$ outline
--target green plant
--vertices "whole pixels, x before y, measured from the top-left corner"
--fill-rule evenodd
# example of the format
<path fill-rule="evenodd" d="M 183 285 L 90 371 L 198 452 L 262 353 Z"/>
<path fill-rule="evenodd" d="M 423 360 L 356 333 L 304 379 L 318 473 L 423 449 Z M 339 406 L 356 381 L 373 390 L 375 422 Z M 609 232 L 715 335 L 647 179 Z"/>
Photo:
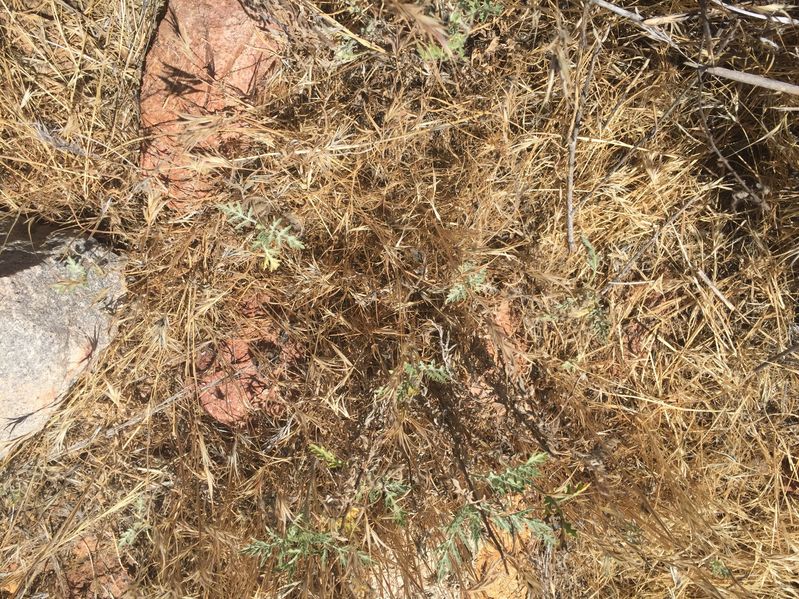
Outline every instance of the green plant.
<path fill-rule="evenodd" d="M 135 514 L 131 524 L 120 536 L 117 544 L 120 549 L 133 545 L 140 534 L 148 530 L 151 526 L 147 523 L 146 516 L 146 506 L 144 497 L 139 496 L 136 500 L 135 509 Z"/>
<path fill-rule="evenodd" d="M 60 293 L 68 293 L 73 291 L 78 288 L 83 287 L 87 284 L 88 275 L 86 270 L 80 261 L 69 255 L 65 261 L 66 269 L 67 273 L 65 278 L 61 279 L 52 285 L 53 289 Z"/>
<path fill-rule="evenodd" d="M 335 64 L 345 64 L 354 60 L 358 57 L 357 48 L 358 50 L 358 45 L 356 41 L 352 39 L 348 39 L 340 44 L 336 47 L 334 58 Z"/>
<path fill-rule="evenodd" d="M 445 366 L 439 366 L 433 361 L 419 361 L 414 363 L 404 362 L 402 368 L 402 375 L 396 389 L 395 398 L 401 403 L 410 399 L 419 394 L 426 380 L 430 380 L 438 383 L 446 383 L 450 381 L 450 375 Z M 386 396 L 390 390 L 387 386 L 382 386 L 376 390 L 375 394 L 378 398 Z"/>
<path fill-rule="evenodd" d="M 391 520 L 400 526 L 404 526 L 407 522 L 407 514 L 401 503 L 410 492 L 410 486 L 399 480 L 393 479 L 387 479 L 370 489 L 368 495 L 368 501 L 372 505 L 382 500 L 383 507 L 390 516 Z"/>
<path fill-rule="evenodd" d="M 710 561 L 710 568 L 712 573 L 716 576 L 720 578 L 727 578 L 731 577 L 731 572 L 727 566 L 725 565 L 723 561 L 717 558 Z"/>
<path fill-rule="evenodd" d="M 590 323 L 596 337 L 601 341 L 606 341 L 610 334 L 611 326 L 607 309 L 597 298 L 589 316 Z"/>
<path fill-rule="evenodd" d="M 473 262 L 465 262 L 459 269 L 459 277 L 450 289 L 445 301 L 446 304 L 454 303 L 462 301 L 468 298 L 472 293 L 479 293 L 485 290 L 486 284 L 487 273 L 485 268 L 477 270 Z"/>
<path fill-rule="evenodd" d="M 268 227 L 260 223 L 254 215 L 252 206 L 245 210 L 240 202 L 221 205 L 217 208 L 225 215 L 228 222 L 237 230 L 251 230 L 250 241 L 252 249 L 263 256 L 263 268 L 274 272 L 280 265 L 280 258 L 282 250 L 286 247 L 297 250 L 304 249 L 304 244 L 295 236 L 291 234 L 291 225 L 283 227 L 281 219 L 275 219 Z"/>
<path fill-rule="evenodd" d="M 436 549 L 436 571 L 440 579 L 447 575 L 453 567 L 462 561 L 461 550 L 465 549 L 472 554 L 476 552 L 484 531 L 484 517 L 500 530 L 514 537 L 524 530 L 548 544 L 554 544 L 556 540 L 554 531 L 546 522 L 531 515 L 536 511 L 532 508 L 517 510 L 507 509 L 503 501 L 504 497 L 510 494 L 521 494 L 530 488 L 539 474 L 538 466 L 546 460 L 546 454 L 534 454 L 521 465 L 507 468 L 500 472 L 492 472 L 479 478 L 486 482 L 494 496 L 463 506 L 455 515 L 452 521 L 444 530 L 444 540 Z"/>
<path fill-rule="evenodd" d="M 459 510 L 444 531 L 444 540 L 435 548 L 436 570 L 439 580 L 445 578 L 463 559 L 463 549 L 472 555 L 476 553 L 483 538 L 484 527 L 483 515 L 500 530 L 514 537 L 525 530 L 549 545 L 556 543 L 555 534 L 551 527 L 541 520 L 530 516 L 534 512 L 533 508 L 515 511 L 503 511 L 490 502 L 484 501 L 477 504 L 468 504 Z"/>
<path fill-rule="evenodd" d="M 519 466 L 510 467 L 499 473 L 490 473 L 483 478 L 495 494 L 502 496 L 512 493 L 521 493 L 529 488 L 540 474 L 538 466 L 547 460 L 547 454 L 541 453 L 532 455 L 529 459 Z"/>
<path fill-rule="evenodd" d="M 607 308 L 598 294 L 592 290 L 585 290 L 577 297 L 570 297 L 556 304 L 557 315 L 553 315 L 552 321 L 559 321 L 577 319 L 587 321 L 598 341 L 606 341 L 610 333 L 611 325 Z"/>
<path fill-rule="evenodd" d="M 351 16 L 360 17 L 366 15 L 368 11 L 356 0 L 346 0 L 346 10 Z"/>
<path fill-rule="evenodd" d="M 470 23 L 477 22 L 485 22 L 490 19 L 501 15 L 504 9 L 503 5 L 499 2 L 491 0 L 460 0 L 458 3 L 466 21 Z"/>
<path fill-rule="evenodd" d="M 470 31 L 475 23 L 483 23 L 494 17 L 499 16 L 505 8 L 500 3 L 489 0 L 460 0 L 455 9 L 451 12 L 446 20 L 446 49 L 436 42 L 417 45 L 417 52 L 422 59 L 427 62 L 436 62 L 446 59 L 465 59 L 465 47 Z"/>
<path fill-rule="evenodd" d="M 544 453 L 532 454 L 523 464 L 509 467 L 500 472 L 493 472 L 481 477 L 487 484 L 494 495 L 495 505 L 488 503 L 486 508 L 490 519 L 501 529 L 513 535 L 526 528 L 534 535 L 548 543 L 555 543 L 555 538 L 551 527 L 541 520 L 530 516 L 534 509 L 510 510 L 504 510 L 503 497 L 512 494 L 522 494 L 535 485 L 535 481 L 540 475 L 539 466 L 545 462 L 548 455 Z M 545 495 L 544 500 L 545 507 L 544 516 L 548 517 L 553 513 L 549 502 L 554 501 L 553 496 Z M 558 515 L 563 515 L 558 506 Z"/>
<path fill-rule="evenodd" d="M 545 495 L 544 500 L 545 509 L 544 516 L 545 520 L 556 520 L 558 524 L 565 534 L 576 537 L 577 533 L 570 521 L 566 517 L 562 509 L 561 504 L 583 493 L 589 486 L 581 483 L 575 486 L 568 485 L 562 494 Z"/>
<path fill-rule="evenodd" d="M 462 549 L 466 549 L 469 553 L 473 554 L 477 551 L 483 532 L 483 523 L 479 510 L 475 505 L 469 504 L 461 508 L 455 515 L 453 519 L 444 531 L 444 540 L 436 548 L 434 552 L 436 557 L 436 572 L 439 580 L 443 579 L 452 571 L 454 566 L 459 565 L 462 561 Z"/>
<path fill-rule="evenodd" d="M 495 512 L 490 514 L 490 520 L 501 530 L 512 536 L 518 535 L 523 530 L 529 530 L 531 534 L 550 545 L 554 545 L 556 542 L 555 534 L 550 526 L 540 519 L 532 517 L 533 508 L 503 513 Z"/>
<path fill-rule="evenodd" d="M 581 235 L 581 241 L 587 253 L 588 263 L 594 275 L 598 274 L 598 271 L 601 260 L 594 247 L 589 240 L 585 235 Z"/>
<path fill-rule="evenodd" d="M 422 60 L 429 62 L 437 62 L 451 57 L 461 59 L 465 59 L 465 43 L 467 39 L 467 35 L 461 32 L 451 32 L 447 37 L 446 44 L 448 51 L 438 44 L 433 42 L 417 45 L 417 51 Z"/>
<path fill-rule="evenodd" d="M 258 557 L 260 567 L 263 567 L 270 558 L 274 557 L 276 561 L 275 569 L 279 572 L 286 572 L 293 575 L 302 561 L 312 558 L 318 558 L 324 568 L 332 558 L 344 566 L 353 555 L 363 564 L 370 564 L 370 559 L 365 553 L 350 546 L 344 538 L 330 532 L 314 530 L 303 525 L 299 518 L 288 526 L 285 535 L 281 536 L 270 529 L 266 530 L 267 540 L 254 540 L 241 551 L 245 554 Z"/>
<path fill-rule="evenodd" d="M 622 524 L 622 533 L 626 542 L 634 546 L 639 546 L 645 541 L 644 532 L 637 522 L 631 520 Z"/>
<path fill-rule="evenodd" d="M 312 443 L 308 443 L 308 448 L 309 452 L 325 464 L 329 470 L 339 468 L 344 465 L 344 462 L 340 459 L 332 452 L 323 446 Z"/>
<path fill-rule="evenodd" d="M 404 370 L 409 377 L 414 377 L 420 379 L 428 379 L 440 383 L 448 383 L 451 377 L 445 367 L 436 365 L 434 361 L 429 362 L 420 361 L 416 365 L 404 364 Z"/>

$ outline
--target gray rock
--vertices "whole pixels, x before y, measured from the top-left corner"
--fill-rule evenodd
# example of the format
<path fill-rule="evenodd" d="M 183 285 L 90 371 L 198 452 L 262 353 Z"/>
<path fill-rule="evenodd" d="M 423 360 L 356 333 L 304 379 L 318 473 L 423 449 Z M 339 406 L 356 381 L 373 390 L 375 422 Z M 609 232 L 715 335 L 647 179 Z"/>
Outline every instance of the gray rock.
<path fill-rule="evenodd" d="M 73 233 L 58 232 L 52 227 L 35 224 L 32 228 L 0 219 L 0 459 L 7 453 L 11 445 L 41 430 L 77 377 L 93 363 L 113 336 L 113 314 L 124 293 L 123 259 L 95 240 Z"/>

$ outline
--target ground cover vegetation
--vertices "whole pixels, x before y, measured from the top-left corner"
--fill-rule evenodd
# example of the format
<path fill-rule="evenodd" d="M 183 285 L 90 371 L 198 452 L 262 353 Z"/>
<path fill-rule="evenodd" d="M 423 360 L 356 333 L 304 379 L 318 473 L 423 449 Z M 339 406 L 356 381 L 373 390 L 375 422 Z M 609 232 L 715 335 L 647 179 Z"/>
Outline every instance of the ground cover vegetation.
<path fill-rule="evenodd" d="M 740 82 L 714 67 L 789 83 L 799 79 L 798 15 L 788 6 L 676 0 L 625 4 L 502 0 L 432 0 L 422 3 L 293 0 L 286 3 L 306 16 L 287 48 L 279 73 L 235 124 L 236 139 L 196 166 L 215 175 L 211 199 L 183 211 L 172 210 L 157 181 L 141 176 L 138 93 L 144 56 L 163 6 L 147 0 L 0 1 L 0 207 L 8 215 L 78 227 L 128 253 L 128 293 L 116 340 L 94 372 L 80 380 L 44 432 L 14 452 L 0 470 L 0 595 L 24 597 L 74 594 L 75 543 L 102 539 L 131 596 L 179 597 L 753 597 L 799 597 L 799 435 L 795 305 L 799 184 L 798 96 L 760 81 Z M 272 407 L 242 426 L 226 427 L 207 417 L 196 398 L 196 357 L 205 348 L 258 324 L 265 320 L 299 351 Z M 96 566 L 86 596 L 113 596 Z"/>

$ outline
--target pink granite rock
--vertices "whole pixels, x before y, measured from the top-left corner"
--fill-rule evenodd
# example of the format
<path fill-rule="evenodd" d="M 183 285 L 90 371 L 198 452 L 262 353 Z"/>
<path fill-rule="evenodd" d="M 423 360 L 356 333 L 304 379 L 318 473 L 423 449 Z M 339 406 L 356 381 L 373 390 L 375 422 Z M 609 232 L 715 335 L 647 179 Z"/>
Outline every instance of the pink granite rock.
<path fill-rule="evenodd" d="M 237 0 L 169 0 L 166 13 L 159 25 L 152 45 L 146 57 L 140 100 L 141 124 L 146 137 L 141 157 L 141 166 L 145 175 L 158 177 L 166 186 L 172 207 L 200 203 L 213 187 L 213 181 L 198 164 L 201 154 L 214 154 L 229 137 L 220 129 L 232 123 L 258 88 L 279 66 L 280 36 L 270 34 L 269 29 L 248 15 Z"/>

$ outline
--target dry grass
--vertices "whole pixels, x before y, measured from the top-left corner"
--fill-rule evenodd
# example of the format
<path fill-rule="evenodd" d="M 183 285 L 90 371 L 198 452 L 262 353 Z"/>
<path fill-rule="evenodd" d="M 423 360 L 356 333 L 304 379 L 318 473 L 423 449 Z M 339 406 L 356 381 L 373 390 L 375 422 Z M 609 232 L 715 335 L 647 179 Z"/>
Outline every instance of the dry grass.
<path fill-rule="evenodd" d="M 156 19 L 152 2 L 4 2 L 0 3 L 0 199 L 6 212 L 84 228 L 129 251 L 129 304 L 103 366 L 79 384 L 46 430 L 2 465 L 0 571 L 15 571 L 1 583 L 21 597 L 44 591 L 64 597 L 70 544 L 88 532 L 134 539 L 118 549 L 142 596 L 228 597 L 301 596 L 455 596 L 476 583 L 467 563 L 438 585 L 433 551 L 460 505 L 490 493 L 479 476 L 519 463 L 540 450 L 551 453 L 538 484 L 516 500 L 544 515 L 543 497 L 582 483 L 586 490 L 561 506 L 579 535 L 573 539 L 560 530 L 555 548 L 533 541 L 506 554 L 535 597 L 799 597 L 798 421 L 796 361 L 779 353 L 797 342 L 794 311 L 799 152 L 795 97 L 698 74 L 690 60 L 796 82 L 797 28 L 734 15 L 711 3 L 704 18 L 691 2 L 655 2 L 639 10 L 670 35 L 673 47 L 632 23 L 594 5 L 505 2 L 503 13 L 473 24 L 462 58 L 424 64 L 416 49 L 430 40 L 404 12 L 359 1 L 317 4 L 358 36 L 387 50 L 379 55 L 347 36 L 336 37 L 339 48 L 296 48 L 273 91 L 249 111 L 240 146 L 221 158 L 215 199 L 187 215 L 171 213 L 153 182 L 139 178 L 136 96 L 143 56 Z M 241 431 L 227 430 L 204 417 L 190 385 L 198 349 L 251 326 L 242 307 L 255 293 L 305 357 L 285 391 L 282 417 L 261 416 Z M 288 252 L 276 273 L 265 272 L 215 205 L 243 199 L 267 222 L 278 216 L 293 224 L 306 249 Z M 284 534 L 300 521 L 352 551 L 345 562 L 310 555 L 291 573 L 241 552 L 269 529 Z M 452 382 L 429 381 L 414 395 L 399 393 L 402 363 L 446 363 Z M 392 479 L 408 485 L 405 526 L 392 521 L 384 503 L 367 494 Z M 466 263 L 486 271 L 489 288 L 455 304 L 444 301 Z M 575 252 L 567 252 L 568 145 L 578 108 L 582 112 L 574 154 Z M 345 461 L 331 470 L 307 448 L 314 442 Z M 426 12 L 445 25 L 454 3 L 441 1 Z M 471 391 L 480 376 L 492 390 L 485 396 Z M 495 322 L 503 310 L 513 334 Z"/>

